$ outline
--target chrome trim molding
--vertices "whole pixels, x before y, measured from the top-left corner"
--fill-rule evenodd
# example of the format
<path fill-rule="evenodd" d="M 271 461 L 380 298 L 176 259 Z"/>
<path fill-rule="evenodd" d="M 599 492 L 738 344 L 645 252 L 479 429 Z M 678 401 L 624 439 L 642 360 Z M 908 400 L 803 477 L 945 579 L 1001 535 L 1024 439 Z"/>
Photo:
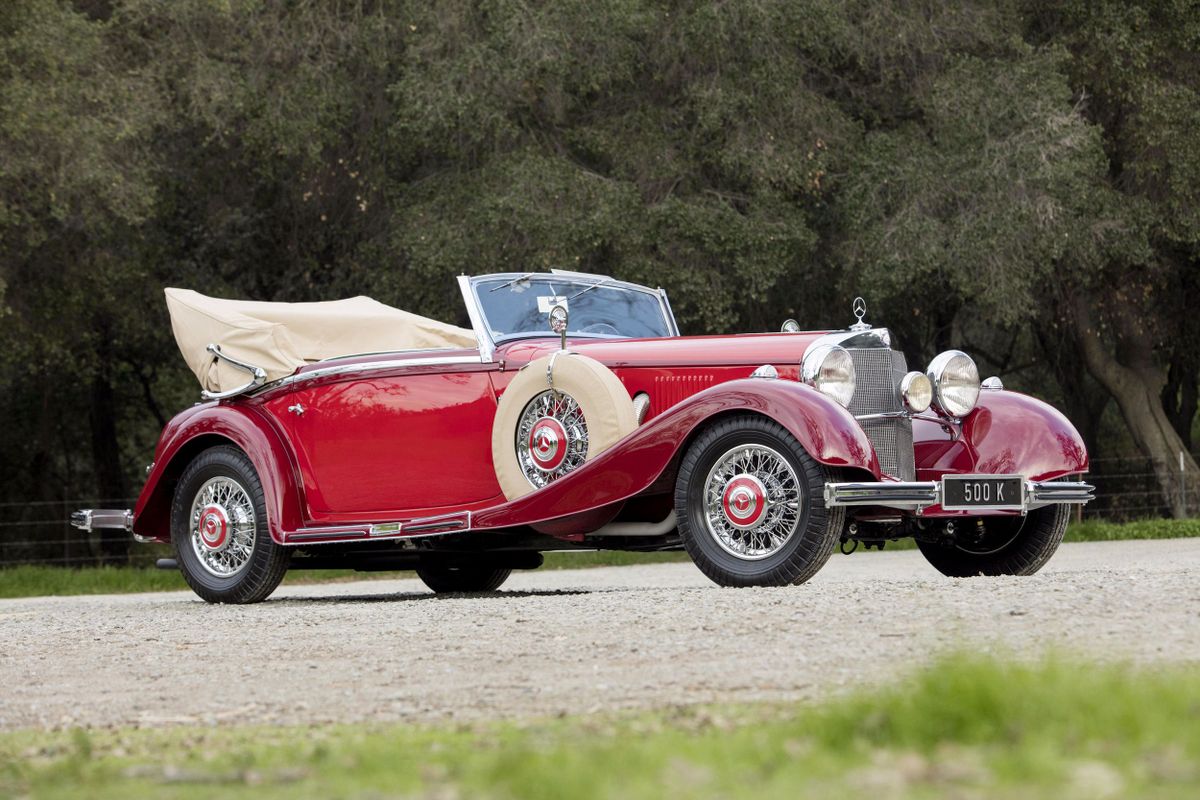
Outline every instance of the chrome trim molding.
<path fill-rule="evenodd" d="M 806 349 L 801 359 L 802 362 L 813 350 L 823 345 L 837 345 L 847 349 L 854 348 L 891 348 L 892 342 L 890 331 L 886 328 L 873 328 L 865 331 L 856 331 L 852 330 L 831 332 L 817 337 Z"/>
<path fill-rule="evenodd" d="M 383 361 L 361 362 L 329 366 L 291 375 L 271 384 L 270 387 L 287 387 L 324 377 L 341 374 L 346 374 L 412 367 L 447 366 L 474 365 L 481 363 L 479 356 L 432 356 L 427 358 L 399 359 Z"/>
<path fill-rule="evenodd" d="M 239 387 L 222 392 L 211 392 L 202 388 L 201 395 L 204 400 L 221 400 L 239 395 L 261 386 L 266 382 L 267 374 L 261 367 L 240 360 L 223 353 L 219 344 L 211 343 L 207 345 L 206 350 L 214 355 L 217 359 L 225 361 L 235 367 L 249 372 L 252 377 L 251 381 Z"/>
<path fill-rule="evenodd" d="M 942 481 L 895 482 L 882 481 L 878 482 L 831 482 L 824 485 L 825 506 L 871 506 L 915 510 L 918 514 L 926 508 L 939 504 L 942 494 Z M 1085 482 L 1035 481 L 1025 480 L 1020 506 L 1007 509 L 1025 513 L 1031 510 L 1054 504 L 1083 505 L 1094 499 L 1095 487 Z M 987 478 L 1014 477 L 999 475 L 980 475 Z M 953 475 L 948 477 L 972 477 L 964 475 Z"/>
<path fill-rule="evenodd" d="M 283 534 L 283 545 L 316 544 L 326 544 L 357 541 L 374 541 L 398 539 L 416 539 L 470 531 L 472 524 L 471 512 L 467 511 L 431 517 L 419 518 L 403 522 L 365 523 L 357 525 L 304 528 Z"/>

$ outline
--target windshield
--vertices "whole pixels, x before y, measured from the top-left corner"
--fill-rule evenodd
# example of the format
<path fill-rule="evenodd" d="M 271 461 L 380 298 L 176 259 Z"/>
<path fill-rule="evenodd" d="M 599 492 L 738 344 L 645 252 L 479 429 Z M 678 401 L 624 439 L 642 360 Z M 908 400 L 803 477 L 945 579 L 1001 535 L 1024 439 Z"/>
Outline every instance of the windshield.
<path fill-rule="evenodd" d="M 674 336 L 674 330 L 659 294 L 653 290 L 600 277 L 542 275 L 489 276 L 472 280 L 473 291 L 493 341 L 524 335 L 551 335 L 548 314 L 554 306 L 564 306 L 568 312 L 568 335 L 617 338 L 648 338 Z"/>

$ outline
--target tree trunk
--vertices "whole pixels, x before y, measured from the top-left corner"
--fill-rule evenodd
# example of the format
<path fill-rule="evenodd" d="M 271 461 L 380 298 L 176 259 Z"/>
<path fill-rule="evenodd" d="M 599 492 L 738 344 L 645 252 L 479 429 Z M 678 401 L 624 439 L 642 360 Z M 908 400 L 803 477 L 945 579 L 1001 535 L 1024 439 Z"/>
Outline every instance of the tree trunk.
<path fill-rule="evenodd" d="M 1198 392 L 1197 374 L 1183 358 L 1177 355 L 1173 358 L 1167 373 L 1167 378 L 1162 394 L 1162 402 L 1168 417 L 1183 442 L 1186 449 L 1191 450 L 1191 427 L 1200 399 Z"/>
<path fill-rule="evenodd" d="M 1165 368 L 1154 365 L 1152 341 L 1149 336 L 1117 321 L 1122 333 L 1120 345 L 1121 359 L 1109 353 L 1093 320 L 1089 298 L 1077 295 L 1072 301 L 1072 318 L 1075 336 L 1089 372 L 1115 399 L 1133 439 L 1143 454 L 1150 459 L 1158 482 L 1173 518 L 1187 517 L 1187 507 L 1196 505 L 1195 483 L 1199 468 L 1171 423 L 1162 404 L 1162 391 L 1167 379 Z M 1193 500 L 1185 502 L 1180 489 L 1185 487 Z M 1186 485 L 1180 470 L 1181 453 L 1184 470 L 1189 479 Z"/>
<path fill-rule="evenodd" d="M 1099 434 L 1104 412 L 1111 398 L 1108 393 L 1098 390 L 1086 367 L 1079 347 L 1072 337 L 1063 338 L 1061 329 L 1056 325 L 1052 328 L 1047 324 L 1034 327 L 1034 336 L 1046 360 L 1051 366 L 1056 381 L 1062 392 L 1063 409 L 1082 436 L 1090 454 L 1099 452 Z"/>

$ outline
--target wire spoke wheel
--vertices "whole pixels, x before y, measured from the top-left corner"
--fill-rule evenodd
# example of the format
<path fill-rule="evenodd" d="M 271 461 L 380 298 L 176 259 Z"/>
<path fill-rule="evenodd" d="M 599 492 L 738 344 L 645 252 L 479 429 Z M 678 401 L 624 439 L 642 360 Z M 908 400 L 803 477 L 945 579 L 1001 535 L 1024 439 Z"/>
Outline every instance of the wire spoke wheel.
<path fill-rule="evenodd" d="M 244 487 L 232 478 L 218 475 L 205 481 L 195 495 L 191 505 L 189 537 L 193 551 L 202 567 L 213 576 L 225 578 L 235 575 L 246 567 L 254 553 L 256 534 L 256 520 L 253 502 Z"/>
<path fill-rule="evenodd" d="M 777 450 L 761 444 L 746 444 L 732 448 L 719 457 L 708 473 L 704 490 L 704 511 L 707 530 L 720 547 L 737 558 L 747 560 L 765 559 L 778 552 L 792 537 L 798 526 L 803 495 L 801 484 L 793 467 Z"/>
<path fill-rule="evenodd" d="M 529 483 L 536 488 L 541 488 L 576 469 L 586 462 L 589 443 L 588 427 L 580 404 L 569 394 L 549 389 L 535 396 L 523 409 L 516 428 L 515 445 L 518 464 Z"/>
<path fill-rule="evenodd" d="M 729 415 L 704 427 L 690 443 L 676 475 L 675 506 L 681 541 L 697 567 L 718 585 L 732 587 L 797 585 L 815 576 L 832 554 L 845 526 L 844 508 L 825 508 L 822 490 L 833 474 L 810 456 L 794 435 L 777 422 L 756 414 Z"/>

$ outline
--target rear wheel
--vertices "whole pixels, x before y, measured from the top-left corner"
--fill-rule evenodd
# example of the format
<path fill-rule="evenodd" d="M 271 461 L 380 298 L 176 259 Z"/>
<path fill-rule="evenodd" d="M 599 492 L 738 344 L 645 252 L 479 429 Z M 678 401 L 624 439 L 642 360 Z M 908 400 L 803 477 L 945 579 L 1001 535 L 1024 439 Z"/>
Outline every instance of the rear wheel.
<path fill-rule="evenodd" d="M 496 590 L 505 582 L 511 573 L 511 569 L 474 565 L 426 564 L 415 569 L 418 576 L 434 593 L 453 593 L 457 592 L 468 593 L 487 592 Z"/>
<path fill-rule="evenodd" d="M 918 547 L 931 565 L 947 576 L 958 577 L 1016 575 L 1031 575 L 1041 569 L 1057 549 L 1061 542 L 1069 521 L 1069 506 L 1059 504 L 1036 509 L 1023 516 L 993 517 L 982 518 L 982 526 L 975 531 L 960 532 L 953 542 L 917 541 Z"/>
<path fill-rule="evenodd" d="M 175 490 L 171 512 L 171 535 L 179 566 L 186 582 L 203 599 L 209 602 L 241 604 L 259 602 L 271 594 L 281 581 L 288 568 L 290 550 L 273 542 L 269 533 L 263 490 L 256 471 L 246 455 L 236 447 L 222 446 L 205 451 L 187 466 Z"/>
<path fill-rule="evenodd" d="M 767 418 L 747 415 L 728 418 L 709 427 L 692 443 L 684 457 L 677 480 L 675 502 L 681 538 L 691 558 L 710 579 L 722 586 L 778 586 L 806 582 L 826 563 L 840 537 L 845 519 L 843 508 L 825 508 L 823 493 L 830 472 L 813 459 L 784 427 Z"/>

